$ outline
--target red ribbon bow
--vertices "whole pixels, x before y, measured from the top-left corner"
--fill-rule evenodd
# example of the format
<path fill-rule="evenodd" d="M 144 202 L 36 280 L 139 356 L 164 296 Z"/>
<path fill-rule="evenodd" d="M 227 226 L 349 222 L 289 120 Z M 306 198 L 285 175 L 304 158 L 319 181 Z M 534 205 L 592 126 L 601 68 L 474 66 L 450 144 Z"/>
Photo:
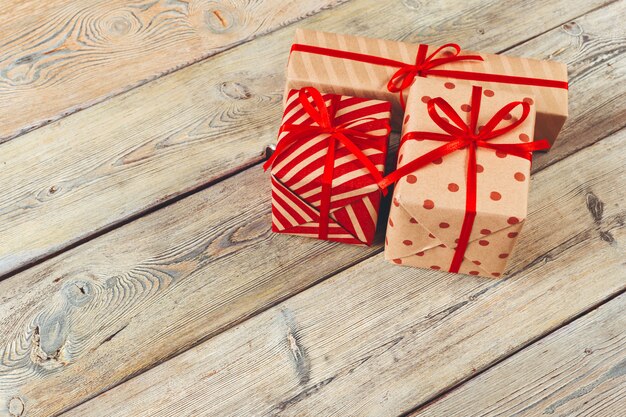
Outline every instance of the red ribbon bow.
<path fill-rule="evenodd" d="M 549 144 L 545 139 L 528 143 L 506 144 L 494 144 L 489 141 L 514 129 L 526 119 L 530 111 L 530 104 L 520 101 L 511 102 L 503 107 L 481 128 L 477 130 L 477 124 L 481 101 L 482 88 L 478 86 L 473 86 L 471 99 L 470 124 L 466 124 L 447 101 L 440 97 L 429 100 L 428 105 L 428 113 L 431 118 L 445 133 L 418 131 L 407 132 L 402 137 L 400 146 L 409 140 L 433 140 L 447 143 L 411 161 L 390 174 L 379 183 L 381 188 L 385 188 L 405 176 L 434 161 L 455 151 L 467 148 L 468 152 L 466 203 L 465 215 L 455 253 L 449 269 L 450 272 L 458 272 L 465 254 L 476 214 L 476 198 L 477 170 L 476 151 L 478 147 L 486 148 L 530 160 L 532 159 L 532 152 L 549 148 Z M 502 128 L 497 129 L 498 124 L 515 108 L 522 105 L 522 115 L 518 120 Z M 438 112 L 439 107 L 454 124 L 441 117 Z"/>
<path fill-rule="evenodd" d="M 449 43 L 440 47 L 434 52 L 427 57 L 428 45 L 424 44 L 419 44 L 415 64 L 405 64 L 397 70 L 388 82 L 387 89 L 391 92 L 400 92 L 400 100 L 402 108 L 405 108 L 405 103 L 402 91 L 411 86 L 416 76 L 426 77 L 431 71 L 435 67 L 449 63 L 467 60 L 471 60 L 484 61 L 480 55 L 459 55 L 461 51 L 461 47 L 457 44 L 453 43 Z M 447 48 L 451 48 L 456 51 L 451 55 L 435 58 L 439 53 Z"/>
<path fill-rule="evenodd" d="M 304 110 L 317 125 L 289 124 L 282 124 L 279 133 L 288 132 L 288 134 L 281 138 L 273 154 L 263 165 L 264 170 L 268 169 L 280 154 L 293 144 L 301 140 L 309 140 L 321 134 L 328 134 L 328 149 L 321 181 L 322 185 L 319 222 L 320 226 L 318 237 L 325 240 L 328 235 L 333 174 L 337 141 L 342 144 L 358 159 L 372 176 L 377 184 L 384 180 L 377 168 L 353 141 L 356 139 L 360 140 L 379 139 L 387 137 L 392 129 L 387 123 L 383 126 L 386 131 L 384 135 L 375 135 L 358 129 L 367 129 L 372 123 L 381 119 L 371 118 L 362 118 L 334 126 L 335 113 L 341 96 L 331 94 L 331 102 L 329 108 L 319 91 L 312 87 L 304 87 L 298 91 L 298 99 Z M 310 103 L 309 97 L 313 100 L 314 105 Z M 383 189 L 383 195 L 387 191 Z"/>

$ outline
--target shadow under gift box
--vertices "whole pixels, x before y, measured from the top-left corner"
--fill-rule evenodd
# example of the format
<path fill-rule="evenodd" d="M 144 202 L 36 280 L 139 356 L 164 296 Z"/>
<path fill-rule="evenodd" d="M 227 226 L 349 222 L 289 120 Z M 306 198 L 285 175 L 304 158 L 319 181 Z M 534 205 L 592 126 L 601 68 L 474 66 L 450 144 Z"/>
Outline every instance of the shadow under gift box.
<path fill-rule="evenodd" d="M 295 141 L 276 157 L 271 166 L 272 196 L 272 231 L 277 232 L 346 243 L 371 245 L 374 238 L 382 193 L 376 180 L 357 157 L 339 141 L 331 142 L 331 133 L 314 133 Z M 373 164 L 378 176 L 382 179 L 388 146 L 390 112 L 391 104 L 383 101 L 330 94 L 324 94 L 320 97 L 325 103 L 333 126 L 343 126 L 373 137 L 353 137 L 348 129 L 343 136 L 354 144 Z M 283 140 L 289 140 L 289 132 L 282 131 L 286 125 L 319 126 L 303 107 L 298 90 L 292 90 L 288 93 L 277 146 L 277 153 Z M 332 181 L 328 196 L 330 200 L 327 235 L 321 236 L 322 203 L 325 198 L 322 191 L 324 174 L 329 154 L 331 159 Z"/>
<path fill-rule="evenodd" d="M 415 64 L 419 45 L 380 39 L 375 39 L 301 29 L 297 29 L 287 69 L 287 90 L 311 85 L 325 92 L 384 100 L 392 102 L 392 128 L 399 132 L 404 111 L 400 103 L 400 93 L 388 91 L 388 83 L 401 67 L 392 65 L 374 64 L 360 61 L 358 57 L 347 58 L 335 56 L 346 52 L 366 55 L 366 61 L 370 57 L 387 59 L 410 65 Z M 497 76 L 523 77 L 545 80 L 562 87 L 551 87 L 471 80 L 465 81 L 492 90 L 506 90 L 516 93 L 517 97 L 536 99 L 536 114 L 535 137 L 547 139 L 550 144 L 554 143 L 568 115 L 567 66 L 558 62 L 467 51 L 463 50 L 459 55 L 479 55 L 484 61 L 470 60 L 445 63 L 429 69 L 428 78 L 459 83 L 461 79 L 434 74 L 438 71 L 459 71 L 472 73 L 479 77 L 489 74 Z M 454 48 L 446 48 L 436 55 L 433 60 L 447 56 L 454 52 Z M 331 50 L 312 52 L 306 48 L 311 46 Z M 436 51 L 438 46 L 428 46 L 428 56 Z M 407 91 L 403 90 L 403 98 L 407 97 Z"/>
<path fill-rule="evenodd" d="M 441 270 L 450 270 L 466 212 L 468 149 L 464 147 L 430 163 L 398 180 L 394 191 L 386 235 L 385 258 L 397 264 Z M 493 277 L 501 277 L 526 217 L 531 162 L 527 159 L 492 149 L 476 147 L 476 215 L 469 237 L 469 241 L 458 271 L 460 273 Z M 428 114 L 428 103 L 431 98 L 442 97 L 466 123 L 470 124 L 470 106 L 473 87 L 465 82 L 446 86 L 447 80 L 418 78 L 409 90 L 403 134 L 414 131 L 446 133 Z M 499 110 L 510 102 L 521 101 L 524 97 L 510 91 L 482 89 L 477 126 L 485 125 Z M 514 129 L 489 141 L 494 144 L 527 144 L 532 141 L 535 118 L 535 106 L 531 105 L 528 117 Z M 398 168 L 444 144 L 446 142 L 412 139 L 402 144 L 398 154 Z M 502 127 L 517 121 L 522 113 L 518 105 L 497 127 Z M 447 121 L 446 115 L 440 112 Z"/>

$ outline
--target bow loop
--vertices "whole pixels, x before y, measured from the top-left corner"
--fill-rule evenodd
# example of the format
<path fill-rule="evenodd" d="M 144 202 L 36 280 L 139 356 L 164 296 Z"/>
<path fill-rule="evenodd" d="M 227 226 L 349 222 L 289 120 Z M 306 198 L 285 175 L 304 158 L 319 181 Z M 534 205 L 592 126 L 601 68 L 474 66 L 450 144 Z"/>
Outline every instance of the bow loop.
<path fill-rule="evenodd" d="M 469 127 L 448 102 L 441 97 L 437 97 L 428 101 L 427 106 L 428 113 L 431 118 L 442 130 L 451 135 L 457 137 L 470 137 L 473 132 L 471 132 Z M 442 110 L 444 113 L 455 125 L 451 123 L 438 114 L 438 108 Z"/>
<path fill-rule="evenodd" d="M 528 116 L 530 112 L 530 106 L 528 103 L 521 101 L 518 101 L 509 103 L 501 108 L 484 126 L 481 130 L 481 139 L 488 140 L 504 134 L 514 129 L 523 122 Z M 495 129 L 516 107 L 522 105 L 522 115 L 515 121 L 500 129 Z"/>
<path fill-rule="evenodd" d="M 461 47 L 457 44 L 453 43 L 448 43 L 443 45 L 438 48 L 432 53 L 423 60 L 431 64 L 436 64 L 433 66 L 441 65 L 437 63 L 441 60 L 446 60 L 446 62 L 450 62 L 453 57 L 458 57 L 461 51 Z M 450 48 L 454 49 L 454 53 L 451 55 L 445 56 L 435 59 L 433 58 L 441 52 Z M 419 54 L 416 56 L 419 57 Z"/>
<path fill-rule="evenodd" d="M 430 70 L 439 66 L 453 62 L 472 60 L 483 61 L 482 57 L 478 55 L 460 55 L 461 51 L 461 47 L 457 44 L 453 43 L 449 43 L 439 47 L 432 53 L 428 56 L 428 45 L 424 44 L 420 44 L 416 55 L 415 64 L 407 64 L 401 65 L 397 71 L 391 77 L 387 85 L 387 89 L 391 92 L 399 92 L 402 108 L 405 108 L 405 104 L 403 92 L 406 88 L 410 87 L 416 76 L 427 76 Z M 442 51 L 452 48 L 455 51 L 450 55 L 437 57 Z"/>
<path fill-rule="evenodd" d="M 304 87 L 298 92 L 300 104 L 301 104 L 309 116 L 321 127 L 328 129 L 332 127 L 332 120 L 324 99 L 320 92 L 316 89 L 312 87 Z M 313 100 L 315 107 L 310 103 L 309 98 Z"/>

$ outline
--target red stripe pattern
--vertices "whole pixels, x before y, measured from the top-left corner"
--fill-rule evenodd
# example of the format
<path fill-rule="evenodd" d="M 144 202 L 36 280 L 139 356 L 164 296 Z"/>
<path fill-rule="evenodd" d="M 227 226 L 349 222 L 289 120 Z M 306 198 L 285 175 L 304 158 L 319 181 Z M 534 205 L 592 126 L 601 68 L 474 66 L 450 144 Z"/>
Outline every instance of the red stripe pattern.
<path fill-rule="evenodd" d="M 329 151 L 329 134 L 323 133 L 309 139 L 297 142 L 290 146 L 274 160 L 271 171 L 273 231 L 277 232 L 318 238 L 320 225 L 319 220 L 322 197 L 322 178 L 326 157 Z M 374 237 L 381 196 L 381 192 L 374 178 L 352 152 L 337 142 L 335 146 L 333 176 L 331 188 L 330 209 L 327 240 L 356 244 L 371 244 Z M 323 98 L 328 107 L 333 102 L 335 113 L 334 124 L 353 123 L 359 130 L 375 135 L 381 135 L 380 139 L 357 139 L 353 141 L 374 165 L 382 176 L 387 152 L 387 138 L 385 134 L 389 121 L 391 104 L 383 101 L 325 94 Z M 298 90 L 292 90 L 288 93 L 282 124 L 315 125 L 315 121 L 307 114 L 298 100 Z M 288 133 L 282 132 L 278 139 L 279 143 Z"/>

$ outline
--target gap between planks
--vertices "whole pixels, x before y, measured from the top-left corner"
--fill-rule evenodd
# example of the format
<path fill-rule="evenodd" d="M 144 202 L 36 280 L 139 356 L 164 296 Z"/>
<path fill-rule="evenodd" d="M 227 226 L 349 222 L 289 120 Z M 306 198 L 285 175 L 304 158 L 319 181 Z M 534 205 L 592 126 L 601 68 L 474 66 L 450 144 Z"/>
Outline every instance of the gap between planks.
<path fill-rule="evenodd" d="M 5 43 L 3 53 L 8 53 L 7 57 L 0 56 L 6 78 L 11 72 L 22 71 L 18 93 L 24 96 L 21 102 L 9 101 L 10 110 L 17 113 L 23 121 L 0 133 L 0 144 L 147 84 L 153 81 L 307 18 L 321 11 L 343 4 L 350 0 L 316 0 L 312 2 L 279 2 L 272 8 L 272 0 L 248 4 L 223 2 L 219 4 L 193 5 L 191 9 L 182 2 L 165 4 L 157 0 L 145 5 L 128 5 L 123 2 L 108 2 L 99 5 L 77 2 L 70 7 L 59 1 L 44 5 L 50 10 L 39 9 L 38 13 L 6 7 L 13 12 L 12 19 L 21 18 L 25 12 L 30 23 L 36 19 L 42 19 L 35 28 L 28 28 L 28 34 L 2 33 Z M 33 99 L 45 95 L 53 100 L 53 109 L 32 114 L 32 119 L 26 119 L 22 113 L 29 113 L 28 109 L 20 108 L 19 104 L 28 105 L 31 114 L 41 106 L 33 105 Z M 119 59 L 99 58 L 97 69 L 84 67 L 98 47 Z M 77 90 L 79 102 L 70 102 L 65 95 L 59 95 L 58 84 L 65 84 L 65 91 Z M 110 90 L 98 89 L 98 83 L 89 78 L 95 76 L 107 80 L 106 87 Z M 58 31 L 52 18 L 66 19 Z M 160 38 L 161 30 L 169 35 L 166 43 Z M 84 34 L 73 33 L 79 22 Z M 11 88 L 6 88 L 0 95 L 8 93 L 11 100 Z M 72 63 L 80 67 L 72 74 Z M 61 79 L 48 79 L 49 73 Z M 82 45 L 77 49 L 75 43 L 79 44 L 82 34 Z M 178 48 L 171 47 L 171 43 L 179 43 Z M 133 50 L 139 43 L 143 48 Z M 137 54 L 131 61 L 128 55 Z M 19 44 L 14 51 L 11 44 Z M 87 16 L 91 21 L 80 21 Z M 100 42 L 90 38 L 93 34 Z M 167 55 L 166 62 L 159 60 Z M 42 39 L 35 39 L 35 32 Z M 49 25 L 52 33 L 46 32 Z M 115 34 L 119 30 L 126 33 Z M 155 48 L 163 48 L 155 53 Z"/>
<path fill-rule="evenodd" d="M 626 288 L 606 297 L 587 309 L 565 321 L 560 325 L 543 333 L 523 344 L 510 353 L 489 364 L 475 373 L 453 385 L 429 399 L 418 404 L 410 410 L 405 413 L 401 414 L 401 417 L 410 417 L 419 414 L 419 412 L 427 408 L 447 396 L 453 394 L 469 382 L 477 378 L 516 355 L 521 353 L 528 348 L 543 340 L 587 315 L 594 312 L 604 305 L 612 301 L 626 293 Z"/>
<path fill-rule="evenodd" d="M 410 417 L 469 416 L 493 417 L 506 415 L 512 417 L 532 416 L 554 414 L 558 408 L 559 416 L 571 415 L 595 417 L 614 417 L 620 415 L 626 404 L 626 396 L 619 393 L 619 386 L 625 391 L 626 365 L 626 329 L 623 312 L 626 301 L 626 296 L 622 295 L 608 301 L 594 310 L 556 331 L 524 351 L 468 381 L 453 391 L 441 396 L 412 413 Z"/>

